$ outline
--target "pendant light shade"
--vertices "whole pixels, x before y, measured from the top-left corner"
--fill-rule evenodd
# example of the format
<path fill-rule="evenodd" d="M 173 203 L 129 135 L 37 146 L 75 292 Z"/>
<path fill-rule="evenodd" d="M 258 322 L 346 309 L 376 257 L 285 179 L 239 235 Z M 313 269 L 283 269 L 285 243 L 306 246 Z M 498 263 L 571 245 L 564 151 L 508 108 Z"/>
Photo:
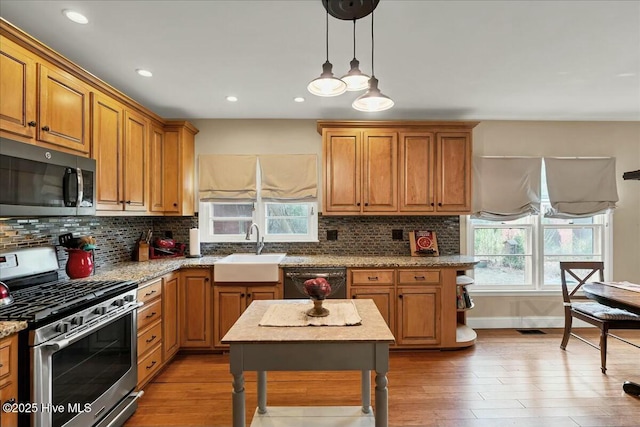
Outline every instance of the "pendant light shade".
<path fill-rule="evenodd" d="M 326 60 L 323 66 L 323 71 L 321 75 L 308 84 L 307 89 L 314 95 L 325 97 L 331 97 L 343 94 L 347 89 L 347 84 L 343 81 L 333 75 L 332 70 L 333 65 L 329 62 L 328 55 L 328 11 L 326 14 Z"/>
<path fill-rule="evenodd" d="M 372 63 L 372 75 L 368 83 L 369 87 L 367 92 L 359 97 L 352 103 L 352 107 L 358 111 L 373 112 L 383 111 L 392 108 L 394 104 L 394 101 L 386 95 L 382 94 L 378 87 L 378 80 L 375 76 L 374 69 L 374 21 L 373 19 L 374 15 L 372 10 L 371 26 L 372 54 L 371 53 Z"/>
<path fill-rule="evenodd" d="M 366 89 L 368 86 L 369 76 L 361 72 L 359 68 L 359 62 L 356 58 L 356 18 L 353 21 L 353 42 L 354 56 L 350 63 L 350 69 L 348 73 L 340 78 L 347 84 L 347 91 L 358 91 Z"/>
<path fill-rule="evenodd" d="M 369 87 L 368 91 L 353 102 L 352 107 L 358 111 L 371 112 L 383 111 L 389 109 L 394 106 L 394 101 L 386 95 L 382 94 L 378 87 L 378 81 L 373 75 L 369 81 Z"/>
<path fill-rule="evenodd" d="M 343 94 L 347 89 L 347 83 L 340 79 L 335 77 L 332 72 L 332 64 L 327 60 L 323 65 L 323 71 L 321 75 L 308 84 L 307 89 L 313 94 L 318 96 L 327 97 L 337 96 Z"/>

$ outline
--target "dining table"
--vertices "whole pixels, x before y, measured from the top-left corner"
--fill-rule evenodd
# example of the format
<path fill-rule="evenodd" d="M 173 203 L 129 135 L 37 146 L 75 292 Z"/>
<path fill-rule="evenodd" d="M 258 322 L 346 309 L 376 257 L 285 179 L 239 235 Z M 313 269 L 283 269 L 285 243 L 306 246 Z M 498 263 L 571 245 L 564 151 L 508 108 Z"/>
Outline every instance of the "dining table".
<path fill-rule="evenodd" d="M 640 285 L 628 282 L 594 282 L 583 285 L 582 289 L 586 297 L 594 300 L 604 305 L 623 309 L 640 315 Z M 623 390 L 628 394 L 636 396 L 640 396 L 640 384 L 632 381 L 625 381 L 623 385 Z"/>

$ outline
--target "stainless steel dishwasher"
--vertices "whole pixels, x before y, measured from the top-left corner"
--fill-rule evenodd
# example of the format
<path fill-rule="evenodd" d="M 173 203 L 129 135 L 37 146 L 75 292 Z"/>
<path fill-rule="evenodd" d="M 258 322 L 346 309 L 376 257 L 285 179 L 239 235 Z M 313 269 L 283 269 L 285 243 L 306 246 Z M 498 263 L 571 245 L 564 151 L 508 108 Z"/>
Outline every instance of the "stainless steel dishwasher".
<path fill-rule="evenodd" d="M 346 267 L 287 267 L 283 269 L 284 273 L 284 282 L 283 299 L 307 299 L 309 297 L 300 291 L 294 282 L 294 277 L 298 280 L 312 279 L 321 277 L 326 278 L 329 283 L 342 282 L 342 285 L 332 294 L 327 298 L 334 299 L 346 299 Z"/>

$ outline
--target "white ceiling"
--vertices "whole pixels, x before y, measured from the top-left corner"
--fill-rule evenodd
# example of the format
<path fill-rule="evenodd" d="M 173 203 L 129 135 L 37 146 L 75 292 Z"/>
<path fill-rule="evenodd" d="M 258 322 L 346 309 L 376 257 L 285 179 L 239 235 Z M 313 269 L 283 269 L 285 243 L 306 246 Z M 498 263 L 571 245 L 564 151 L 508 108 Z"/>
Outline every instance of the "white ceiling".
<path fill-rule="evenodd" d="M 320 0 L 152 1 L 52 1 L 0 0 L 2 17 L 165 118 L 289 118 L 377 120 L 383 119 L 520 120 L 640 120 L 640 1 L 433 1 L 381 0 L 375 12 L 375 70 L 382 92 L 394 99 L 396 107 L 382 113 L 365 113 L 352 110 L 351 103 L 359 94 L 350 92 L 334 98 L 319 98 L 307 92 L 306 84 L 320 74 L 325 57 L 325 13 Z M 352 22 L 329 18 L 329 58 L 338 77 L 346 72 L 353 54 Z M 371 17 L 357 20 L 357 54 L 363 72 L 371 73 Z M 61 10 L 68 8 L 84 13 L 90 21 L 86 26 L 73 23 L 62 15 Z M 142 78 L 133 71 L 139 67 L 153 71 L 153 78 Z M 240 100 L 234 104 L 225 100 L 226 95 L 236 95 Z M 297 95 L 307 98 L 305 103 L 292 102 Z"/>

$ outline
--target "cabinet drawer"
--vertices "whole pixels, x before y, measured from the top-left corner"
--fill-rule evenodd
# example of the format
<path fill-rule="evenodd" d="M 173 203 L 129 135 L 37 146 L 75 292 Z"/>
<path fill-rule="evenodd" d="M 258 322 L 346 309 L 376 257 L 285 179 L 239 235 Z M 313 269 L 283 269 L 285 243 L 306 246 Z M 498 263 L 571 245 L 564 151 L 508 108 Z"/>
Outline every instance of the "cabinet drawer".
<path fill-rule="evenodd" d="M 162 346 L 158 345 L 149 355 L 139 360 L 138 365 L 138 383 L 139 385 L 144 382 L 158 371 L 161 366 L 162 358 Z"/>
<path fill-rule="evenodd" d="M 4 382 L 5 377 L 9 376 L 11 372 L 10 358 L 12 347 L 12 341 L 7 340 L 0 343 L 0 385 Z"/>
<path fill-rule="evenodd" d="M 138 339 L 137 352 L 139 356 L 144 354 L 150 349 L 162 341 L 162 323 L 158 320 L 154 327 L 153 326 L 138 335 Z"/>
<path fill-rule="evenodd" d="M 162 278 L 155 281 L 138 289 L 137 294 L 137 301 L 146 303 L 160 296 L 162 291 Z"/>
<path fill-rule="evenodd" d="M 382 284 L 387 285 L 395 283 L 393 279 L 394 274 L 394 270 L 357 270 L 351 272 L 351 285 L 369 285 Z"/>
<path fill-rule="evenodd" d="M 398 284 L 410 284 L 414 285 L 421 284 L 440 284 L 440 270 L 398 270 Z"/>
<path fill-rule="evenodd" d="M 162 306 L 161 301 L 162 300 L 158 299 L 145 306 L 138 310 L 137 319 L 137 326 L 139 331 L 162 317 Z"/>

